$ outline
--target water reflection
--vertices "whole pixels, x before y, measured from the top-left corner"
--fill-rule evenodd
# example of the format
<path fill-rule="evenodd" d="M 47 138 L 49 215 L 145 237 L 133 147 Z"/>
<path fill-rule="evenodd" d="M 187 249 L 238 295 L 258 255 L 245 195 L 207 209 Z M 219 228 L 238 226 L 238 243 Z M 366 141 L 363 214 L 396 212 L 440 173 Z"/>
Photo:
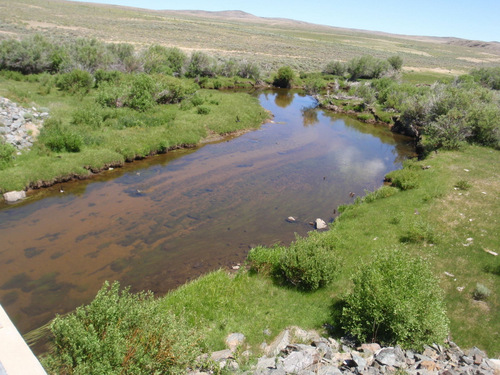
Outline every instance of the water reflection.
<path fill-rule="evenodd" d="M 348 192 L 362 193 L 380 186 L 386 173 L 399 167 L 406 155 L 413 152 L 409 138 L 396 136 L 383 127 L 376 127 L 314 109 L 314 99 L 285 90 L 259 94 L 262 105 L 274 114 L 276 123 L 263 125 L 261 129 L 226 142 L 207 145 L 197 150 L 184 150 L 150 158 L 106 173 L 88 181 L 76 181 L 64 185 L 64 194 L 59 193 L 59 186 L 44 190 L 38 199 L 0 210 L 0 300 L 20 329 L 25 332 L 48 321 L 57 313 L 64 313 L 90 300 L 105 280 L 118 280 L 136 290 L 148 289 L 163 293 L 209 270 L 228 266 L 243 261 L 249 248 L 258 244 L 289 243 L 297 232 L 304 236 L 311 228 L 308 223 L 318 217 L 333 220 L 333 209 L 352 200 Z M 285 221 L 289 215 L 299 219 L 293 225 Z"/>

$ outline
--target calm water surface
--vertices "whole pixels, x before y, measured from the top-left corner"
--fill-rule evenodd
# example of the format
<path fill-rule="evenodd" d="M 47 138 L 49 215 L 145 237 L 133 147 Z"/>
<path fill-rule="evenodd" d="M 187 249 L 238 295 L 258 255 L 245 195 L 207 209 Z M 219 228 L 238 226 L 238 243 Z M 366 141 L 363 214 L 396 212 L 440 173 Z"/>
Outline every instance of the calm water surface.
<path fill-rule="evenodd" d="M 274 122 L 263 125 L 261 129 L 233 139 L 192 150 L 175 152 L 132 163 L 89 180 L 64 184 L 62 194 L 58 185 L 31 196 L 22 204 L 0 207 L 0 302 L 23 333 L 48 322 L 57 313 L 64 313 L 90 301 L 105 280 L 120 280 L 123 285 L 131 285 L 134 291 L 148 289 L 161 294 L 208 271 L 242 262 L 250 248 L 258 244 L 289 243 L 296 233 L 303 235 L 313 228 L 308 223 L 318 217 L 330 222 L 334 217 L 333 211 L 338 205 L 352 202 L 348 192 L 363 194 L 365 188 L 372 190 L 382 185 L 384 174 L 401 167 L 402 160 L 413 152 L 410 139 L 392 134 L 386 129 L 325 113 L 314 108 L 313 98 L 286 91 L 259 93 L 260 103 L 274 114 Z M 291 224 L 284 219 L 293 215 L 298 222 Z"/>

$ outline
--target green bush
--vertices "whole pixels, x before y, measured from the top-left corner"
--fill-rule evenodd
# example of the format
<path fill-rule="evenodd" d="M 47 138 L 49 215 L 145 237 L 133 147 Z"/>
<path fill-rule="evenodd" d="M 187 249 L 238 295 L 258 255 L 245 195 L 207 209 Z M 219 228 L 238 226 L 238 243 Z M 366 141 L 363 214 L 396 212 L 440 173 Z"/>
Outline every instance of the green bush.
<path fill-rule="evenodd" d="M 174 103 L 178 103 L 192 95 L 196 92 L 197 86 L 191 82 L 177 78 L 160 75 L 154 77 L 156 82 L 155 95 L 155 99 L 157 103 L 161 104 Z"/>
<path fill-rule="evenodd" d="M 107 281 L 89 305 L 80 307 L 65 317 L 57 316 L 50 326 L 54 337 L 54 350 L 43 362 L 50 373 L 59 374 L 181 374 L 185 373 L 187 367 L 192 366 L 200 352 L 199 337 L 181 318 L 161 309 L 151 293 L 131 294 L 128 289 L 121 290 L 118 281 L 110 285 Z"/>
<path fill-rule="evenodd" d="M 389 197 L 395 194 L 399 191 L 397 188 L 390 186 L 383 186 L 378 189 L 372 192 L 366 192 L 366 195 L 364 196 L 363 201 L 367 203 L 370 203 L 377 200 Z"/>
<path fill-rule="evenodd" d="M 472 187 L 471 183 L 465 180 L 459 180 L 455 185 L 456 188 L 460 190 L 468 190 Z"/>
<path fill-rule="evenodd" d="M 250 251 L 248 257 L 251 267 L 255 271 L 270 275 L 280 281 L 302 290 L 311 291 L 323 287 L 335 279 L 341 262 L 339 257 L 330 244 L 326 242 L 324 237 L 318 232 L 313 232 L 306 238 L 297 237 L 295 241 L 288 247 L 276 246 L 269 248 L 259 246 Z"/>
<path fill-rule="evenodd" d="M 362 342 L 380 342 L 386 345 L 398 344 L 405 348 L 421 349 L 423 345 L 443 342 L 448 332 L 448 320 L 446 316 L 442 290 L 439 287 L 438 281 L 433 275 L 428 264 L 423 259 L 413 258 L 401 249 L 394 249 L 377 253 L 374 258 L 361 267 L 357 274 L 353 276 L 354 290 L 345 297 L 341 320 L 342 327 Z"/>
<path fill-rule="evenodd" d="M 77 93 L 88 93 L 93 85 L 93 78 L 91 74 L 85 71 L 75 69 L 70 72 L 59 75 L 56 79 L 56 87 L 61 90 L 69 92 L 74 94 Z"/>
<path fill-rule="evenodd" d="M 282 88 L 290 88 L 294 79 L 295 79 L 295 73 L 290 66 L 284 66 L 280 67 L 274 79 L 273 84 L 274 86 Z"/>
<path fill-rule="evenodd" d="M 101 127 L 104 121 L 102 111 L 104 110 L 94 104 L 88 104 L 82 106 L 73 113 L 72 116 L 71 124 L 80 127 L 88 127 L 92 129 L 97 129 Z"/>
<path fill-rule="evenodd" d="M 500 90 L 500 67 L 491 67 L 489 68 L 482 68 L 473 70 L 470 74 L 475 80 L 488 87 L 496 90 Z"/>
<path fill-rule="evenodd" d="M 4 143 L 4 142 L 0 140 L 0 170 L 6 169 L 8 167 L 12 164 L 13 160 L 14 154 L 16 150 L 14 146 L 8 143 Z"/>
<path fill-rule="evenodd" d="M 391 66 L 394 70 L 399 71 L 402 69 L 403 64 L 403 60 L 400 56 L 396 55 L 388 58 L 387 61 Z"/>
<path fill-rule="evenodd" d="M 350 60 L 347 65 L 347 70 L 350 75 L 350 80 L 356 80 L 362 78 L 379 78 L 384 73 L 388 71 L 390 66 L 388 62 L 384 60 L 380 60 L 373 57 L 374 56 L 366 55 L 361 57 Z"/>
<path fill-rule="evenodd" d="M 307 238 L 299 238 L 280 254 L 279 270 L 285 281 L 299 289 L 311 291 L 323 287 L 335 279 L 339 268 L 339 259 L 333 248 L 325 243 L 319 235 L 313 233 Z"/>
<path fill-rule="evenodd" d="M 44 121 L 44 126 L 41 131 L 39 137 L 39 141 L 51 150 L 55 152 L 80 152 L 83 142 L 81 135 L 68 125 L 64 125 L 60 120 L 54 119 L 49 119 Z"/>
<path fill-rule="evenodd" d="M 480 283 L 477 283 L 475 288 L 473 292 L 473 297 L 475 300 L 482 301 L 487 299 L 490 297 L 491 293 L 490 289 L 488 288 L 484 285 Z"/>
<path fill-rule="evenodd" d="M 105 82 L 101 82 L 97 91 L 95 101 L 103 107 L 108 107 L 113 108 L 122 107 L 126 98 L 126 89 L 122 85 Z"/>
<path fill-rule="evenodd" d="M 197 109 L 197 113 L 201 115 L 205 115 L 209 114 L 211 110 L 210 109 L 209 107 L 203 106 L 198 106 Z"/>
<path fill-rule="evenodd" d="M 214 62 L 212 58 L 206 54 L 202 52 L 193 52 L 190 58 L 186 72 L 186 76 L 191 78 L 200 77 L 211 77 L 215 76 L 215 66 Z"/>
<path fill-rule="evenodd" d="M 154 99 L 155 83 L 153 79 L 150 75 L 144 74 L 136 74 L 133 78 L 126 98 L 124 104 L 129 107 L 138 111 L 143 112 L 153 107 L 156 103 Z"/>
<path fill-rule="evenodd" d="M 332 61 L 328 63 L 323 71 L 323 73 L 332 75 L 337 76 L 343 76 L 347 72 L 347 68 L 345 64 L 339 61 Z"/>
<path fill-rule="evenodd" d="M 416 170 L 409 168 L 404 168 L 402 169 L 393 171 L 386 175 L 386 180 L 391 182 L 392 186 L 393 186 L 402 190 L 407 190 L 415 188 L 419 186 L 418 179 L 418 173 Z"/>
<path fill-rule="evenodd" d="M 403 243 L 425 243 L 423 242 L 431 243 L 435 243 L 435 237 L 433 228 L 430 224 L 422 220 L 412 220 L 409 224 L 405 234 L 400 237 L 400 241 Z"/>
<path fill-rule="evenodd" d="M 144 62 L 144 71 L 148 73 L 160 73 L 170 75 L 174 73 L 180 74 L 187 59 L 187 57 L 179 48 L 168 48 L 157 45 L 152 45 L 145 52 L 142 59 Z"/>

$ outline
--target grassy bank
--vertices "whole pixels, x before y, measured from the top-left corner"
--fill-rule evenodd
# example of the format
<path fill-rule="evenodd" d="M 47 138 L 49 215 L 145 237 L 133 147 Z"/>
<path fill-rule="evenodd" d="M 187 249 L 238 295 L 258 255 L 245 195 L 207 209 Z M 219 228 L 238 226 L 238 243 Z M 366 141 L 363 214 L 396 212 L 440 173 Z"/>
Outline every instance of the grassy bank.
<path fill-rule="evenodd" d="M 181 103 L 154 105 L 146 111 L 138 111 L 127 107 L 115 108 L 104 107 L 97 103 L 95 98 L 103 92 L 96 89 L 83 93 L 69 93 L 43 81 L 52 77 L 42 76 L 31 76 L 31 81 L 21 81 L 0 77 L 0 95 L 15 101 L 28 108 L 33 107 L 47 109 L 51 116 L 37 142 L 31 151 L 22 153 L 6 168 L 0 171 L 0 191 L 19 190 L 28 187 L 39 187 L 76 177 L 84 177 L 109 166 L 116 166 L 138 158 L 180 147 L 189 147 L 199 144 L 201 140 L 209 136 L 222 135 L 245 129 L 257 128 L 269 116 L 259 104 L 257 99 L 245 93 L 227 93 L 211 90 L 198 89 L 192 80 L 179 80 L 180 84 L 188 87 L 186 97 Z M 78 152 L 68 152 L 67 145 L 70 141 L 78 145 Z"/>
<path fill-rule="evenodd" d="M 486 350 L 491 357 L 500 355 L 500 299 L 497 292 L 500 288 L 499 259 L 485 250 L 499 252 L 500 242 L 497 235 L 500 231 L 498 198 L 500 193 L 498 162 L 500 153 L 494 150 L 471 146 L 460 152 L 440 152 L 429 157 L 425 160 L 408 166 L 415 174 L 418 186 L 411 190 L 401 191 L 387 198 L 361 201 L 347 208 L 327 233 L 320 234 L 331 243 L 342 259 L 343 265 L 338 278 L 326 288 L 310 293 L 282 287 L 263 276 L 241 272 L 234 276 L 221 271 L 210 274 L 171 293 L 162 299 L 165 309 L 185 314 L 193 325 L 206 332 L 206 342 L 212 351 L 223 348 L 223 339 L 229 332 L 240 331 L 246 335 L 255 350 L 261 342 L 271 340 L 263 332 L 268 328 L 274 336 L 287 326 L 292 325 L 320 329 L 325 322 L 337 326 L 332 308 L 351 287 L 349 279 L 360 263 L 369 263 L 374 250 L 401 246 L 406 252 L 428 258 L 445 294 L 447 311 L 450 322 L 451 337 L 463 348 L 477 346 Z M 486 300 L 478 301 L 472 297 L 477 283 L 485 285 L 492 293 Z"/>

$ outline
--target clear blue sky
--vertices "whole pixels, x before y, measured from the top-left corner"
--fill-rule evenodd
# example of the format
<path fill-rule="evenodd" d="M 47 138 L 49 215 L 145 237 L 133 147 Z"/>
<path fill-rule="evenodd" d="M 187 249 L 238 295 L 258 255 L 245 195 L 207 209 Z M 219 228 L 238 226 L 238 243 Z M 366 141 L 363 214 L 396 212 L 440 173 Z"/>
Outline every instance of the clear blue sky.
<path fill-rule="evenodd" d="M 325 25 L 411 35 L 438 36 L 447 36 L 486 41 L 500 41 L 500 0 L 360 0 L 311 0 L 307 1 L 291 0 L 232 0 L 176 0 L 96 0 L 88 2 L 94 2 L 162 10 L 205 10 L 209 11 L 240 10 L 262 17 L 278 17 L 287 18 Z"/>

